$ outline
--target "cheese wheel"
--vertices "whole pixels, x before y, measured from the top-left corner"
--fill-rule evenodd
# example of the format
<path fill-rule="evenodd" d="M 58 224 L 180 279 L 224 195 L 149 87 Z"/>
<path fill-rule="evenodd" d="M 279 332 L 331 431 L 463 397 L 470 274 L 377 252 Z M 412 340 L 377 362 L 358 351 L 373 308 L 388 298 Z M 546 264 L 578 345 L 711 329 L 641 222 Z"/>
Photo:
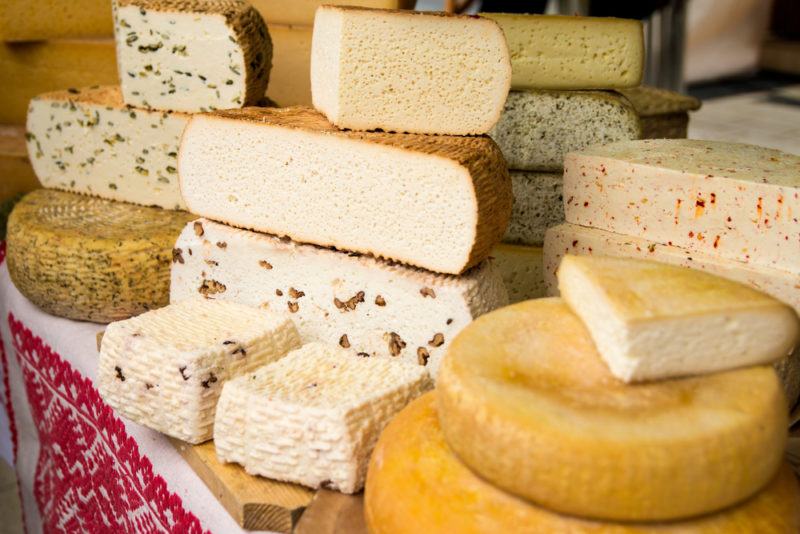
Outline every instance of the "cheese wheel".
<path fill-rule="evenodd" d="M 787 412 L 782 388 L 773 368 L 760 366 L 677 380 L 628 385 L 614 378 L 600 357 L 585 326 L 560 299 L 538 299 L 503 308 L 474 321 L 453 340 L 439 372 L 439 403 L 443 430 L 450 446 L 478 474 L 507 490 L 556 511 L 591 518 L 628 521 L 673 520 L 712 512 L 744 500 L 762 488 L 777 472 L 786 442 Z"/>
<path fill-rule="evenodd" d="M 435 393 L 430 393 L 413 402 L 396 416 L 383 432 L 373 453 L 367 477 L 365 493 L 365 512 L 368 529 L 373 534 L 442 534 L 457 533 L 461 534 L 505 532 L 528 533 L 611 534 L 677 533 L 688 534 L 744 532 L 795 533 L 800 529 L 800 487 L 788 465 L 784 465 L 777 476 L 756 496 L 736 507 L 700 518 L 671 523 L 635 524 L 605 523 L 564 516 L 521 500 L 493 486 L 473 473 L 455 456 L 445 442 L 436 412 Z"/>
<path fill-rule="evenodd" d="M 126 318 L 169 304 L 170 263 L 173 259 L 173 245 L 183 226 L 193 218 L 189 213 L 136 206 L 51 190 L 38 190 L 29 194 L 18 203 L 9 217 L 7 241 L 7 261 L 11 279 L 22 294 L 46 312 L 71 319 L 107 322 Z"/>

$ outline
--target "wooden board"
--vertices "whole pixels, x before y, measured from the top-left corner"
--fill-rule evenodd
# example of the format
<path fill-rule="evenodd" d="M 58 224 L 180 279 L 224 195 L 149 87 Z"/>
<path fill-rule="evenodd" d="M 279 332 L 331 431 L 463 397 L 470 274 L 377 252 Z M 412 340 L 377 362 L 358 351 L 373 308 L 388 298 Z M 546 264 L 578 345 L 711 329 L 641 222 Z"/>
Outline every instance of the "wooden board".
<path fill-rule="evenodd" d="M 296 527 L 295 534 L 368 534 L 364 519 L 363 506 L 363 493 L 355 495 L 347 495 L 329 490 L 319 490 L 313 500 L 306 509 Z"/>

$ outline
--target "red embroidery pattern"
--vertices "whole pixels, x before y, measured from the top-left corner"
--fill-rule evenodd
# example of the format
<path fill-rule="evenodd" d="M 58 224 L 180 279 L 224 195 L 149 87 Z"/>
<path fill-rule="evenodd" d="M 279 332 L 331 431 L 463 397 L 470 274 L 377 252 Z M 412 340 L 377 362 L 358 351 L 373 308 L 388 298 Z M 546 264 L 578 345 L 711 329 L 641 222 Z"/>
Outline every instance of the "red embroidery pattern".
<path fill-rule="evenodd" d="M 128 435 L 123 424 L 102 400 L 93 385 L 10 313 L 8 319 L 16 354 L 23 373 L 28 399 L 41 444 L 34 482 L 34 492 L 46 532 L 132 532 L 139 533 L 160 532 L 199 533 L 203 530 L 197 517 L 184 509 L 180 498 L 169 491 L 163 478 L 154 474 L 151 462 L 140 454 L 135 440 Z"/>

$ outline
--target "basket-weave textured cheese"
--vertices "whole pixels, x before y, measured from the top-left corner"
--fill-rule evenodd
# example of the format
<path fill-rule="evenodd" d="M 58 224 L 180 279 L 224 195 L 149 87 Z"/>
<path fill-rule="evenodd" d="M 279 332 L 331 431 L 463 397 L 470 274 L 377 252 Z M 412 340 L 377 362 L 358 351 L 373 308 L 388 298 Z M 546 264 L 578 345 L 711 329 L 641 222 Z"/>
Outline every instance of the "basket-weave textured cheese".
<path fill-rule="evenodd" d="M 543 247 L 524 246 L 501 243 L 492 251 L 493 263 L 501 275 L 509 296 L 509 303 L 511 304 L 530 299 L 543 297 L 546 295 L 544 283 L 543 266 Z"/>
<path fill-rule="evenodd" d="M 0 126 L 0 174 L 3 178 L 0 182 L 0 202 L 4 202 L 16 194 L 29 191 L 38 187 L 39 183 L 32 169 L 27 153 L 24 128 L 15 126 Z"/>
<path fill-rule="evenodd" d="M 561 173 L 553 173 L 510 171 L 514 201 L 511 218 L 503 240 L 508 243 L 515 243 L 533 246 L 541 246 L 544 240 L 546 230 L 564 221 L 562 188 L 563 180 Z"/>
<path fill-rule="evenodd" d="M 127 318 L 167 304 L 169 300 L 169 268 L 175 239 L 192 215 L 182 212 L 142 207 L 52 190 L 38 190 L 30 193 L 16 205 L 8 220 L 7 261 L 11 279 L 22 294 L 45 311 L 57 316 L 103 323 Z"/>

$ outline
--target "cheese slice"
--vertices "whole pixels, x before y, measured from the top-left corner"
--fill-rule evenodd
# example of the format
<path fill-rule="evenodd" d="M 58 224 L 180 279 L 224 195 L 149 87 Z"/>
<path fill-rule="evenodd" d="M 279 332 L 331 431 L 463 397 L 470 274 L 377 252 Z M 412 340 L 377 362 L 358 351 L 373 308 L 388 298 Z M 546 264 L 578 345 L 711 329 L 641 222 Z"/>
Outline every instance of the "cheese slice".
<path fill-rule="evenodd" d="M 114 23 L 120 79 L 125 103 L 138 107 L 189 112 L 242 107 L 255 104 L 265 95 L 271 66 L 272 46 L 266 24 L 254 7 L 242 0 L 114 0 Z"/>
<path fill-rule="evenodd" d="M 184 209 L 185 205 L 180 194 L 177 170 L 177 157 L 181 134 L 190 116 L 186 114 L 135 109 L 123 104 L 119 86 L 104 86 L 47 93 L 34 98 L 30 104 L 27 127 L 28 150 L 36 174 L 45 187 L 87 194 L 149 206 L 157 206 L 169 209 Z"/>
<path fill-rule="evenodd" d="M 175 302 L 198 295 L 235 301 L 285 312 L 293 318 L 304 341 L 318 341 L 343 346 L 351 351 L 427 365 L 434 377 L 441 358 L 454 336 L 475 317 L 508 303 L 501 276 L 487 261 L 462 276 L 440 275 L 362 256 L 297 244 L 271 236 L 237 229 L 202 219 L 186 226 L 175 245 L 181 260 L 172 264 L 171 300 Z"/>
<path fill-rule="evenodd" d="M 112 30 L 111 6 L 109 0 L 71 0 L 67 2 L 60 0 L 6 0 L 0 3 L 0 41 L 37 41 L 64 38 L 111 37 Z"/>
<path fill-rule="evenodd" d="M 493 262 L 503 279 L 511 304 L 526 300 L 545 296 L 545 291 L 543 269 L 543 247 L 520 246 L 502 243 L 497 245 L 492 252 Z"/>
<path fill-rule="evenodd" d="M 451 450 L 444 439 L 437 415 L 435 393 L 429 393 L 414 401 L 397 415 L 383 432 L 372 455 L 364 495 L 365 518 L 370 533 L 377 534 L 415 534 L 421 532 L 429 534 L 480 534 L 489 532 L 597 534 L 716 534 L 726 532 L 768 532 L 776 534 L 791 534 L 800 530 L 800 487 L 790 467 L 785 463 L 777 475 L 754 497 L 736 506 L 711 515 L 669 523 L 621 523 L 599 522 L 562 515 L 517 498 L 491 485 L 464 465 Z M 472 433 L 480 432 L 480 427 L 473 427 Z"/>
<path fill-rule="evenodd" d="M 269 23 L 292 25 L 313 25 L 315 13 L 318 7 L 322 5 L 342 5 L 389 9 L 413 9 L 416 0 L 250 0 L 251 4 L 256 8 Z"/>
<path fill-rule="evenodd" d="M 508 50 L 500 27 L 492 21 L 474 16 L 330 6 L 319 7 L 315 18 L 312 51 L 311 80 L 314 106 L 340 128 L 457 135 L 485 134 L 498 121 L 511 82 L 511 67 Z"/>
<path fill-rule="evenodd" d="M 643 140 L 593 147 L 568 155 L 565 161 L 564 188 L 566 222 L 644 238 L 655 242 L 678 246 L 698 253 L 776 268 L 800 275 L 800 164 L 800 157 L 771 149 L 749 145 L 710 141 L 686 140 Z"/>
<path fill-rule="evenodd" d="M 285 26 L 269 23 L 269 32 L 273 47 L 272 67 L 267 92 L 267 97 L 282 107 L 298 105 L 310 106 L 312 102 L 311 95 L 310 68 L 311 55 L 312 27 L 292 26 Z M 273 20 L 265 16 L 269 22 Z"/>
<path fill-rule="evenodd" d="M 497 21 L 505 34 L 512 60 L 512 89 L 606 89 L 638 86 L 642 80 L 644 61 L 644 45 L 642 23 L 635 20 L 593 17 L 481 13 L 481 16 Z"/>
<path fill-rule="evenodd" d="M 24 128 L 15 126 L 0 126 L 0 174 L 3 178 L 0 182 L 0 202 L 4 202 L 18 194 L 30 191 L 38 187 L 39 183 L 32 169 L 27 153 Z"/>
<path fill-rule="evenodd" d="M 503 235 L 511 212 L 511 186 L 503 158 L 494 142 L 486 137 L 429 136 L 412 134 L 341 132 L 327 122 L 321 114 L 306 108 L 250 108 L 197 115 L 188 123 L 182 139 L 179 157 L 181 192 L 190 212 L 229 224 L 290 237 L 294 240 L 385 257 L 438 272 L 458 274 L 481 262 Z"/>
<path fill-rule="evenodd" d="M 426 369 L 415 365 L 397 364 L 384 360 L 358 357 L 341 348 L 313 342 L 292 352 L 284 358 L 225 385 L 216 418 L 215 439 L 218 458 L 223 462 L 230 461 L 226 447 L 225 434 L 228 429 L 239 436 L 243 429 L 244 451 L 233 451 L 234 456 L 244 457 L 245 471 L 274 479 L 299 483 L 313 488 L 324 487 L 353 494 L 363 487 L 370 455 L 380 433 L 391 418 L 409 402 L 433 386 Z M 228 395 L 235 394 L 237 389 L 246 391 L 240 402 L 223 401 Z"/>
<path fill-rule="evenodd" d="M 52 190 L 37 190 L 28 194 L 16 205 L 8 220 L 7 247 L 7 261 L 10 277 L 19 291 L 44 311 L 56 316 L 104 323 L 124 319 L 167 304 L 169 300 L 169 269 L 175 239 L 191 216 L 187 213 L 142 207 Z"/>
<path fill-rule="evenodd" d="M 582 321 L 559 299 L 537 299 L 502 308 L 472 323 L 453 341 L 441 367 L 437 387 L 441 424 L 449 446 L 473 471 L 499 487 L 556 512 L 591 518 L 621 521 L 676 520 L 718 511 L 748 498 L 764 487 L 779 469 L 786 441 L 787 410 L 778 377 L 772 367 L 760 366 L 683 379 L 628 385 L 614 378 L 599 355 Z"/>
<path fill-rule="evenodd" d="M 534 246 L 541 246 L 547 229 L 564 221 L 562 186 L 563 180 L 561 173 L 526 172 L 522 171 L 510 171 L 514 202 L 511 217 L 503 241 Z"/>
<path fill-rule="evenodd" d="M 137 423 L 189 443 L 200 443 L 212 438 L 217 401 L 227 380 L 253 372 L 261 366 L 279 359 L 302 344 L 297 329 L 288 317 L 235 303 L 195 298 L 154 310 L 126 320 L 109 324 L 103 337 L 98 363 L 98 389 L 105 402 L 119 414 Z"/>

